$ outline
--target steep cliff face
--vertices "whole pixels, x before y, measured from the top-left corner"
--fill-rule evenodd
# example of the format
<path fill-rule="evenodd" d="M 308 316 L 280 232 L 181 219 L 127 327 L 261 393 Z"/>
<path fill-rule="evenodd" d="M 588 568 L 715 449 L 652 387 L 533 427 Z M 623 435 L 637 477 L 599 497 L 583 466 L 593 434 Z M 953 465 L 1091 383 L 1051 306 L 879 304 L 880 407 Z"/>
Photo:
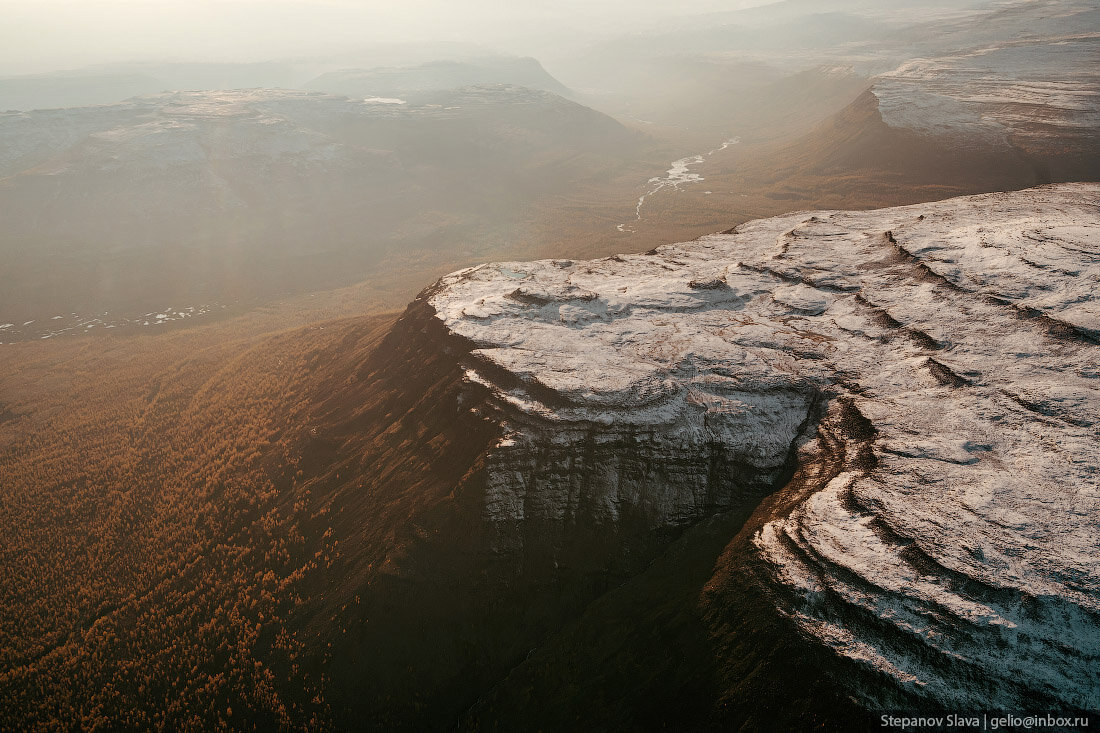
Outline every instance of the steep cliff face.
<path fill-rule="evenodd" d="M 792 371 L 769 370 L 766 362 L 742 369 L 680 326 L 700 317 L 718 326 L 744 307 L 748 295 L 730 287 L 719 270 L 681 271 L 630 288 L 637 271 L 617 257 L 601 263 L 552 262 L 479 267 L 444 279 L 427 300 L 449 331 L 472 345 L 462 361 L 467 381 L 485 392 L 477 409 L 502 427 L 503 436 L 486 455 L 483 518 L 491 533 L 490 550 L 530 571 L 530 563 L 558 566 L 560 560 L 588 543 L 609 544 L 607 560 L 641 554 L 628 568 L 648 562 L 654 548 L 701 518 L 758 500 L 788 480 L 797 442 L 813 426 L 825 383 Z M 573 283 L 586 274 L 599 291 Z"/>
<path fill-rule="evenodd" d="M 505 433 L 487 456 L 484 519 L 493 532 L 492 551 L 529 561 L 557 563 L 557 553 L 579 542 L 614 536 L 615 556 L 660 543 L 704 517 L 756 501 L 787 481 L 796 443 L 813 424 L 822 395 L 818 386 L 792 375 L 780 375 L 764 384 L 717 374 L 698 380 L 699 363 L 666 365 L 629 363 L 608 344 L 570 344 L 564 339 L 533 355 L 535 365 L 520 363 L 529 353 L 510 354 L 495 346 L 473 349 L 466 362 L 468 380 L 488 388 L 487 409 Z M 555 319 L 568 303 L 535 306 Z M 567 369 L 553 362 L 564 357 Z M 659 319 L 663 306 L 650 315 Z"/>
<path fill-rule="evenodd" d="M 437 299 L 450 297 L 443 282 L 417 298 L 383 341 L 364 350 L 352 335 L 316 355 L 319 392 L 299 447 L 302 487 L 328 511 L 309 532 L 329 537 L 339 550 L 303 596 L 301 629 L 315 651 L 308 667 L 328 681 L 325 699 L 341 726 L 448 726 L 555 633 L 582 615 L 589 604 L 643 571 L 685 530 L 713 514 L 739 524 L 765 496 L 788 481 L 799 436 L 812 428 L 822 401 L 818 390 L 801 380 L 777 380 L 741 395 L 742 403 L 758 405 L 760 415 L 737 417 L 734 409 L 709 415 L 707 391 L 680 394 L 673 374 L 651 395 L 638 398 L 624 381 L 618 393 L 604 384 L 595 410 L 585 400 L 504 368 L 485 356 L 482 345 L 441 319 Z M 695 569 L 709 572 L 717 547 Z M 340 629 L 339 644 L 330 644 L 334 628 Z M 710 540 L 726 544 L 721 532 Z"/>
<path fill-rule="evenodd" d="M 448 331 L 471 345 L 461 359 L 467 382 L 483 390 L 477 408 L 501 426 L 502 436 L 486 454 L 482 516 L 495 554 L 550 563 L 579 536 L 631 535 L 684 526 L 785 486 L 739 551 L 740 562 L 808 643 L 860 674 L 850 691 L 871 708 L 899 703 L 958 707 L 1050 705 L 1097 709 L 1095 667 L 1100 655 L 1100 577 L 1097 573 L 1099 353 L 1100 186 L 1073 184 L 876 211 L 799 213 L 744 225 L 736 231 L 635 255 L 586 262 L 552 261 L 484 265 L 447 276 L 424 298 Z M 797 495 L 790 480 L 799 455 L 821 481 Z M 721 598 L 724 573 L 720 562 L 707 598 Z"/>
<path fill-rule="evenodd" d="M 1058 8 L 1027 3 L 1002 8 L 999 19 L 1028 30 L 991 39 L 976 48 L 918 55 L 874 79 L 874 93 L 886 124 L 942 140 L 958 152 L 976 148 L 999 150 L 1003 156 L 1011 149 L 1030 159 L 1044 180 L 1093 180 L 1097 175 L 1098 124 L 1100 115 L 1096 92 L 1099 76 L 1094 62 L 1100 41 L 1096 35 L 1096 7 L 1071 1 L 1060 3 Z"/>
<path fill-rule="evenodd" d="M 857 724 L 882 707 L 1095 709 L 1100 651 L 1100 577 L 1098 571 L 1100 355 L 1100 184 L 1069 184 L 875 211 L 795 213 L 647 253 L 595 260 L 489 264 L 450 274 L 420 295 L 380 345 L 367 349 L 347 339 L 316 355 L 318 394 L 301 436 L 299 489 L 330 510 L 308 532 L 329 537 L 335 552 L 302 595 L 300 626 L 319 652 L 308 666 L 327 680 L 325 700 L 340 725 L 516 727 L 537 719 L 556 729 L 594 721 L 597 727 Z"/>
<path fill-rule="evenodd" d="M 325 388 L 302 439 L 304 482 L 315 499 L 334 510 L 323 522 L 342 549 L 307 601 L 306 632 L 321 640 L 334 625 L 346 627 L 341 645 L 316 656 L 317 671 L 332 680 L 327 699 L 346 723 L 368 719 L 382 726 L 449 723 L 550 635 L 581 614 L 589 603 L 646 568 L 683 530 L 714 514 L 748 515 L 761 499 L 789 480 L 798 439 L 813 428 L 822 399 L 818 389 L 801 379 L 776 379 L 738 392 L 737 404 L 714 388 L 681 392 L 674 372 L 652 378 L 653 391 L 636 394 L 629 379 L 585 382 L 579 353 L 573 393 L 547 374 L 518 373 L 493 360 L 482 343 L 444 320 L 444 302 L 455 296 L 445 280 L 426 291 L 409 307 L 386 338 L 355 363 L 341 355 L 364 351 L 351 342 L 334 344 L 330 353 L 318 353 L 318 380 Z M 610 379 L 614 372 L 594 354 L 593 366 Z M 755 406 L 753 414 L 738 413 L 732 405 Z M 699 293 L 722 290 L 707 282 Z"/>

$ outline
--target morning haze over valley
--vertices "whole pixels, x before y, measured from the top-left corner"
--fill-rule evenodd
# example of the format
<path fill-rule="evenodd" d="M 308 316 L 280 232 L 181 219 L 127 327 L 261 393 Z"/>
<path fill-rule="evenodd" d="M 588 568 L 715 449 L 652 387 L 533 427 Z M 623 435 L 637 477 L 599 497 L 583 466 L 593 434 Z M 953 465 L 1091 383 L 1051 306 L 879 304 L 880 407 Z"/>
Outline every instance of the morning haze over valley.
<path fill-rule="evenodd" d="M 0 728 L 7 730 L 915 731 L 1084 730 L 1100 725 L 1100 10 L 1092 0 L 694 0 L 685 3 L 312 0 L 0 0 Z"/>

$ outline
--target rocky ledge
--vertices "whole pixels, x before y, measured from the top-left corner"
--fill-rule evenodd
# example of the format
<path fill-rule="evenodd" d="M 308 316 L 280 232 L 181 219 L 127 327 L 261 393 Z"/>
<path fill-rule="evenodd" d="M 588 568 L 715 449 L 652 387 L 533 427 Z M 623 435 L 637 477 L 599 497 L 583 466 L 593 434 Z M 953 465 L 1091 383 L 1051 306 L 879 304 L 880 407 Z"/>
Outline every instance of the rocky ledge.
<path fill-rule="evenodd" d="M 1100 710 L 1100 371 L 1100 184 L 1069 184 L 867 212 L 803 212 L 749 223 L 728 232 L 635 255 L 580 262 L 558 260 L 488 264 L 450 274 L 421 296 L 449 332 L 470 348 L 462 357 L 468 382 L 485 388 L 472 409 L 490 412 L 505 432 L 486 458 L 484 518 L 498 529 L 496 549 L 507 555 L 522 549 L 530 527 L 615 526 L 628 518 L 653 530 L 682 526 L 751 496 L 774 491 L 821 452 L 826 417 L 842 406 L 849 436 L 862 446 L 859 460 L 846 461 L 792 508 L 777 513 L 752 536 L 751 546 L 774 604 L 819 648 L 866 673 L 851 693 L 873 708 L 907 701 L 964 709 L 1041 705 Z"/>

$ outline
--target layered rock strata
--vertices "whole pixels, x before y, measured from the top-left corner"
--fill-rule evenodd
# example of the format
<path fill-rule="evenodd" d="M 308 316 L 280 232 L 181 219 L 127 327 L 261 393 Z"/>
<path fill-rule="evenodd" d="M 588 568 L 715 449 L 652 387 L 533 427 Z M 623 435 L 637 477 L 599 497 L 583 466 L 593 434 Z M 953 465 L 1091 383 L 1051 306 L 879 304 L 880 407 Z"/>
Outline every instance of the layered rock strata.
<path fill-rule="evenodd" d="M 1100 429 L 1100 184 L 1070 184 L 867 212 L 804 212 L 749 223 L 727 233 L 606 260 L 487 264 L 450 274 L 422 296 L 448 331 L 470 347 L 462 356 L 467 380 L 486 396 L 472 406 L 501 424 L 504 435 L 486 455 L 484 516 L 500 554 L 519 557 L 535 537 L 566 536 L 579 526 L 605 532 L 624 525 L 652 530 L 676 528 L 783 484 L 812 443 L 819 417 L 840 404 L 865 453 L 796 506 L 764 525 L 751 539 L 776 604 L 812 643 L 886 684 L 852 690 L 871 707 L 908 699 L 961 708 L 1046 704 L 1089 710 L 1100 708 L 1100 545 Z"/>

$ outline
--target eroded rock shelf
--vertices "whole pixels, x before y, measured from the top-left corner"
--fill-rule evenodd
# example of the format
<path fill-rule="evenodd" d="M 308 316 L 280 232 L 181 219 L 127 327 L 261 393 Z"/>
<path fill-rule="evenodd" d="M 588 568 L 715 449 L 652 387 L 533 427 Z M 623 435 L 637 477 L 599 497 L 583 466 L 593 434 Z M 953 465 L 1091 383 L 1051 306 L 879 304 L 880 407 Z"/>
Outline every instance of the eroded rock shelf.
<path fill-rule="evenodd" d="M 423 296 L 449 331 L 475 346 L 464 358 L 467 379 L 488 389 L 488 405 L 505 434 L 489 454 L 484 519 L 501 527 L 501 550 L 517 550 L 524 523 L 616 522 L 626 513 L 653 528 L 683 526 L 783 479 L 794 457 L 814 454 L 817 418 L 837 403 L 858 417 L 870 455 L 849 464 L 820 490 L 755 533 L 752 547 L 767 569 L 779 610 L 793 619 L 813 643 L 885 680 L 902 695 L 960 709 L 1041 704 L 1094 710 L 1100 707 L 1100 469 L 1100 185 L 1070 184 L 867 212 L 803 212 L 746 224 L 730 233 L 601 260 L 486 264 L 449 275 Z M 880 691 L 852 690 L 871 706 L 890 704 Z"/>

